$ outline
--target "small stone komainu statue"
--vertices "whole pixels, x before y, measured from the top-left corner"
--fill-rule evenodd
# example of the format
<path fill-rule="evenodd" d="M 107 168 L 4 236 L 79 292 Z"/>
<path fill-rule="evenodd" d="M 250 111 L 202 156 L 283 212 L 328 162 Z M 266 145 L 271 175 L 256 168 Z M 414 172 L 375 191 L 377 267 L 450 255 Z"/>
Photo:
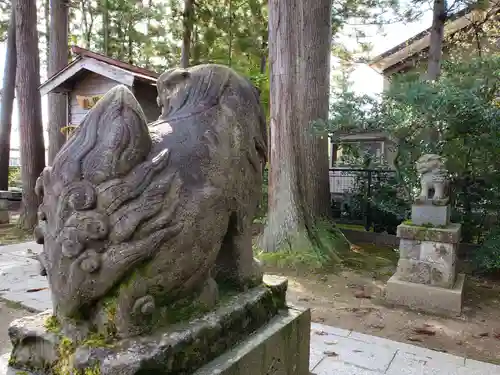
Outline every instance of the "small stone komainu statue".
<path fill-rule="evenodd" d="M 424 202 L 430 200 L 436 204 L 446 204 L 448 200 L 447 192 L 448 184 L 448 172 L 445 166 L 447 160 L 441 156 L 434 154 L 425 154 L 416 161 L 416 169 L 420 176 L 421 190 L 419 195 L 416 200 L 420 202 Z M 430 193 L 433 190 L 434 193 L 431 197 Z"/>

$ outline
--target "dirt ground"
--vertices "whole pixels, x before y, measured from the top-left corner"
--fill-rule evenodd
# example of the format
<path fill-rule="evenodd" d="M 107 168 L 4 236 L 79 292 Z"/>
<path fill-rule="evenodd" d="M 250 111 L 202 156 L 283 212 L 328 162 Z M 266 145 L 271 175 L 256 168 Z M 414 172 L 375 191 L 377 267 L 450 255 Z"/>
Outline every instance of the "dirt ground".
<path fill-rule="evenodd" d="M 377 336 L 483 361 L 500 364 L 500 283 L 467 277 L 462 317 L 452 318 L 445 318 L 383 305 L 382 300 L 386 282 L 395 269 L 394 264 L 381 270 L 361 271 L 344 270 L 333 274 L 316 274 L 298 275 L 297 271 L 283 270 L 267 266 L 265 272 L 288 277 L 288 301 L 292 305 L 312 308 L 312 321 Z"/>
<path fill-rule="evenodd" d="M 10 341 L 8 335 L 8 328 L 11 322 L 16 319 L 26 316 L 32 315 L 31 313 L 25 310 L 19 306 L 6 301 L 0 300 L 0 355 L 8 352 L 11 350 L 11 346 Z"/>

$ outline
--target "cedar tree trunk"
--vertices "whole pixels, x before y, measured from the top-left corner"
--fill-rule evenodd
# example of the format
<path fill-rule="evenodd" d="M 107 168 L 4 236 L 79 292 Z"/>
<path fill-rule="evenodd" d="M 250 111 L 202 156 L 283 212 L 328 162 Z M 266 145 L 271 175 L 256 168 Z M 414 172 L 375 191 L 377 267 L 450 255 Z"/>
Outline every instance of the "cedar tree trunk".
<path fill-rule="evenodd" d="M 442 50 L 444 35 L 444 29 L 446 18 L 446 0 L 434 0 L 433 11 L 433 21 L 431 30 L 428 63 L 427 79 L 431 80 L 435 80 L 439 77 L 442 54 Z"/>
<path fill-rule="evenodd" d="M 68 15 L 69 5 L 68 0 L 50 0 L 50 29 L 48 65 L 48 76 L 51 77 L 65 67 L 68 62 Z M 49 120 L 48 129 L 49 146 L 48 153 L 48 164 L 50 165 L 58 152 L 65 142 L 65 137 L 61 129 L 68 125 L 67 112 L 67 98 L 65 93 L 50 93 L 48 97 Z"/>
<path fill-rule="evenodd" d="M 183 25 L 183 37 L 181 55 L 181 67 L 185 68 L 189 67 L 190 54 L 191 40 L 194 22 L 194 0 L 184 0 Z"/>
<path fill-rule="evenodd" d="M 45 162 L 44 144 L 41 111 L 41 98 L 38 89 L 40 82 L 40 69 L 37 26 L 36 0 L 24 0 L 15 2 L 17 66 L 17 73 L 16 77 L 20 130 L 21 171 L 23 194 L 19 226 L 25 229 L 32 229 L 37 221 L 37 212 L 39 204 L 39 200 L 34 191 L 36 180 L 44 168 Z"/>
<path fill-rule="evenodd" d="M 0 128 L 0 190 L 8 190 L 10 148 L 11 128 L 12 123 L 13 103 L 15 95 L 15 81 L 17 60 L 16 56 L 15 23 L 15 9 L 12 5 L 11 15 L 7 37 L 7 49 L 5 59 L 3 82 L 1 99 Z"/>
<path fill-rule="evenodd" d="M 270 104 L 271 116 L 270 120 L 271 146 L 270 159 L 268 224 L 261 240 L 261 246 L 266 251 L 276 251 L 287 248 L 306 246 L 316 243 L 314 226 L 317 220 L 328 215 L 330 205 L 328 179 L 328 160 L 327 137 L 322 138 L 312 133 L 312 121 L 327 118 L 328 113 L 331 25 L 331 0 L 317 0 L 306 3 L 300 0 L 270 0 L 269 5 Z M 297 241 L 307 241 L 298 245 Z"/>

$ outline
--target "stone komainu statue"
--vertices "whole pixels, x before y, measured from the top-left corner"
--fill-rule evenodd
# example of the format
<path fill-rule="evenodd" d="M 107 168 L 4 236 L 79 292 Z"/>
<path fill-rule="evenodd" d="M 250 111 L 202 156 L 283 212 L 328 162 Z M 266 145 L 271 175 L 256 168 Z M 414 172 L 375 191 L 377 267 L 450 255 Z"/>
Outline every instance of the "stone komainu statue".
<path fill-rule="evenodd" d="M 445 167 L 446 159 L 436 154 L 425 154 L 416 161 L 416 169 L 420 176 L 421 190 L 418 200 L 424 201 L 430 198 L 435 201 L 444 200 L 447 198 L 447 194 L 448 172 Z M 429 190 L 431 189 L 435 190 L 433 196 L 429 198 Z"/>
<path fill-rule="evenodd" d="M 161 117 L 148 127 L 142 109 L 130 91 L 125 86 L 118 86 L 107 93 L 86 116 L 81 125 L 56 156 L 52 166 L 45 169 L 37 182 L 37 192 L 44 197 L 39 210 L 40 221 L 36 233 L 37 240 L 45 245 L 40 260 L 50 283 L 55 314 L 66 328 L 76 327 L 80 330 L 96 326 L 98 332 L 109 333 L 111 325 L 119 338 L 145 333 L 153 322 L 175 302 L 191 296 L 210 307 L 217 301 L 218 283 L 244 288 L 260 283 L 263 275 L 252 255 L 252 220 L 261 195 L 262 175 L 267 153 L 267 137 L 265 119 L 256 88 L 247 80 L 225 66 L 201 65 L 184 70 L 173 68 L 158 78 L 158 103 L 162 109 Z"/>

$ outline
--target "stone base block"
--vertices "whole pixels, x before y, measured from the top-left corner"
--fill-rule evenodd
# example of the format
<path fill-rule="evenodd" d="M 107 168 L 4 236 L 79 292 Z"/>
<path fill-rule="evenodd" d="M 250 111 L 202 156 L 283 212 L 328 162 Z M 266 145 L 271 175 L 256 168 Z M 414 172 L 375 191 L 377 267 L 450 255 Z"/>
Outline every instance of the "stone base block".
<path fill-rule="evenodd" d="M 309 375 L 310 315 L 310 310 L 298 310 L 290 308 L 274 318 L 264 327 L 231 350 L 197 371 L 192 375 L 266 375 L 270 374 L 283 375 Z"/>
<path fill-rule="evenodd" d="M 432 204 L 418 205 L 413 204 L 412 207 L 411 220 L 414 225 L 423 225 L 430 224 L 434 226 L 447 226 L 450 222 L 450 216 L 451 210 L 449 205 L 443 206 L 437 206 Z"/>
<path fill-rule="evenodd" d="M 51 311 L 14 321 L 9 328 L 9 333 L 13 346 L 9 364 L 13 368 L 32 371 L 38 374 L 71 374 L 75 375 L 84 373 L 104 375 L 138 375 L 142 374 L 183 375 L 190 375 L 202 367 L 231 351 L 241 342 L 249 353 L 243 356 L 244 351 L 234 354 L 231 358 L 239 358 L 243 361 L 251 361 L 264 347 L 269 351 L 276 353 L 276 358 L 285 359 L 283 365 L 292 358 L 293 352 L 305 342 L 308 347 L 309 335 L 310 313 L 286 309 L 286 297 L 287 281 L 283 278 L 265 276 L 263 285 L 221 300 L 218 307 L 213 311 L 178 324 L 156 329 L 154 333 L 122 340 L 90 335 L 84 340 L 76 342 L 72 341 L 50 323 Z M 306 375 L 308 372 L 295 372 L 273 372 L 285 375 L 289 374 Z M 307 355 L 303 361 L 307 369 L 308 360 Z"/>
<path fill-rule="evenodd" d="M 8 224 L 10 223 L 10 219 L 9 212 L 7 210 L 1 209 L 0 210 L 0 224 Z"/>
<path fill-rule="evenodd" d="M 457 316 L 461 314 L 462 307 L 463 291 L 465 276 L 464 274 L 458 274 L 453 288 L 449 289 L 433 286 L 414 283 L 401 280 L 395 275 L 389 279 L 386 289 L 385 301 L 390 304 L 402 306 L 405 306 L 411 309 L 440 315 L 451 316 Z"/>
<path fill-rule="evenodd" d="M 451 223 L 445 227 L 427 227 L 410 224 L 406 224 L 402 223 L 397 228 L 397 235 L 400 239 L 420 241 L 430 241 L 438 243 L 443 243 L 456 244 L 460 242 L 461 232 L 461 224 Z"/>

